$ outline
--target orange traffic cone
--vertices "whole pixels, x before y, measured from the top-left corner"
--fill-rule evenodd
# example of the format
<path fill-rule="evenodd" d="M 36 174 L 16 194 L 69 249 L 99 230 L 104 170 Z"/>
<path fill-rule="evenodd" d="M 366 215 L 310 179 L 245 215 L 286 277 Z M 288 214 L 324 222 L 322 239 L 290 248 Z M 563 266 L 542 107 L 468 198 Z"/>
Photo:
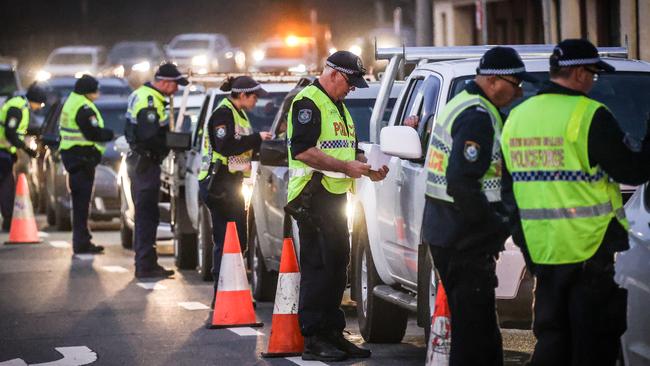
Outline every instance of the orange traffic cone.
<path fill-rule="evenodd" d="M 253 306 L 252 298 L 241 252 L 236 226 L 235 222 L 228 222 L 225 236 L 223 252 L 219 276 L 214 309 L 211 323 L 206 326 L 211 329 L 217 328 L 238 327 L 258 327 L 263 326 L 263 323 L 257 321 Z"/>
<path fill-rule="evenodd" d="M 300 283 L 300 274 L 294 248 L 293 242 L 291 238 L 284 238 L 280 267 L 273 314 L 272 319 L 272 325 L 268 349 L 267 353 L 262 353 L 262 357 L 284 357 L 297 356 L 302 354 L 304 346 L 304 339 L 300 331 L 297 314 Z"/>
<path fill-rule="evenodd" d="M 426 366 L 449 366 L 449 359 L 451 340 L 451 316 L 445 290 L 441 282 L 439 282 L 435 303 L 434 312 L 432 318 L 430 336 L 426 359 Z"/>
<path fill-rule="evenodd" d="M 25 175 L 21 173 L 18 178 L 18 182 L 17 186 L 12 219 L 10 229 L 9 240 L 4 244 L 27 244 L 40 243 L 41 241 L 38 235 L 38 231 L 34 215 L 27 182 Z"/>

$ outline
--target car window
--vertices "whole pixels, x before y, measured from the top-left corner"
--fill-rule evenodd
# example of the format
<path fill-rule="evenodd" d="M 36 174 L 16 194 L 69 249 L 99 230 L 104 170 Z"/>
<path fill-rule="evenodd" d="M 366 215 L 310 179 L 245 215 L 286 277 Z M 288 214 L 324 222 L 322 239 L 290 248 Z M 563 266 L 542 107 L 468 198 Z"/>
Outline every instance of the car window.
<path fill-rule="evenodd" d="M 15 75 L 12 70 L 0 70 L 0 96 L 12 96 L 17 90 L 17 84 Z"/>
<path fill-rule="evenodd" d="M 285 92 L 273 92 L 263 97 L 259 97 L 257 102 L 252 111 L 247 112 L 248 117 L 252 127 L 255 132 L 264 131 L 269 131 L 273 122 L 274 118 L 278 111 L 287 93 Z"/>
<path fill-rule="evenodd" d="M 650 73 L 619 72 L 612 74 L 602 74 L 588 95 L 592 98 L 599 101 L 607 106 L 616 118 L 622 130 L 638 138 L 643 138 L 646 133 L 646 121 L 650 112 Z M 508 108 L 502 109 L 506 113 L 529 97 L 535 95 L 542 84 L 524 83 L 524 97 L 519 99 Z M 451 98 L 464 89 L 467 84 L 474 76 L 467 76 L 456 80 L 452 88 Z M 539 79 L 545 81 L 549 78 L 548 73 L 532 73 Z"/>
<path fill-rule="evenodd" d="M 399 112 L 397 121 L 396 121 L 395 125 L 402 125 L 405 118 L 407 118 L 411 113 L 416 100 L 418 99 L 418 93 L 424 81 L 424 77 L 419 77 L 410 79 L 407 89 L 407 94 L 404 95 L 407 101 L 406 104 L 402 104 L 401 109 Z"/>
<path fill-rule="evenodd" d="M 206 120 L 206 117 L 208 113 L 209 104 L 210 100 L 210 95 L 208 94 L 205 98 L 202 105 L 198 118 L 199 123 L 196 128 L 193 132 L 193 146 L 199 146 L 196 144 L 201 142 L 199 138 L 202 132 L 203 128 L 203 124 Z"/>
<path fill-rule="evenodd" d="M 370 121 L 375 102 L 376 99 L 349 98 L 345 100 L 345 104 L 353 120 L 358 141 L 363 142 L 369 141 L 369 129 Z M 397 98 L 390 98 L 386 107 L 384 118 L 388 120 Z"/>
<path fill-rule="evenodd" d="M 189 50 L 190 49 L 208 49 L 210 44 L 210 40 L 187 39 L 183 39 L 175 42 L 171 48 L 181 50 L 185 49 Z"/>
<path fill-rule="evenodd" d="M 435 118 L 435 114 L 439 99 L 441 82 L 438 77 L 431 75 L 425 81 L 422 88 L 423 100 L 423 104 L 419 114 L 418 135 L 419 133 L 423 151 L 426 151 L 431 132 Z"/>
<path fill-rule="evenodd" d="M 107 106 L 98 105 L 97 107 L 99 110 L 104 122 L 104 127 L 110 129 L 114 132 L 115 136 L 123 136 L 126 122 L 126 116 L 125 111 L 127 108 L 126 102 L 125 104 L 118 104 Z"/>

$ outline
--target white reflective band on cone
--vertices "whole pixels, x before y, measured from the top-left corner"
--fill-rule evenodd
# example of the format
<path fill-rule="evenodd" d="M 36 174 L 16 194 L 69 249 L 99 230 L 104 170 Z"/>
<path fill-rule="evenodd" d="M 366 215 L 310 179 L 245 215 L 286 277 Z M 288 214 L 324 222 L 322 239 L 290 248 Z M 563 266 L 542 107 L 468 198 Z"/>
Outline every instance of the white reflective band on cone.
<path fill-rule="evenodd" d="M 218 282 L 218 291 L 249 291 L 249 285 L 246 276 L 246 272 L 241 254 L 239 253 L 224 253 L 222 259 Z"/>
<path fill-rule="evenodd" d="M 33 210 L 32 207 L 31 202 L 27 196 L 17 195 L 15 198 L 14 204 L 13 215 L 13 219 L 30 219 L 34 218 Z"/>
<path fill-rule="evenodd" d="M 273 314 L 298 314 L 298 299 L 300 284 L 300 273 L 279 273 L 278 282 L 274 307 Z"/>

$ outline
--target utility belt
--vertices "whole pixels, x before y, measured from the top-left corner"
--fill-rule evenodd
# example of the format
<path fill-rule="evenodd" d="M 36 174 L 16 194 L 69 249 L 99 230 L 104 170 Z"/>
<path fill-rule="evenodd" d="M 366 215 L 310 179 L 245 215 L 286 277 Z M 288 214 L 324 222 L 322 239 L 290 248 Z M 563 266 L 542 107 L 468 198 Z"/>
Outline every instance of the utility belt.
<path fill-rule="evenodd" d="M 143 158 L 145 158 L 149 160 L 153 163 L 157 165 L 161 164 L 165 157 L 166 156 L 161 156 L 159 153 L 149 150 L 137 147 L 136 148 L 132 148 L 132 154 L 137 155 Z"/>
<path fill-rule="evenodd" d="M 315 194 L 321 192 L 324 188 L 321 182 L 324 176 L 322 172 L 318 171 L 314 171 L 310 180 L 298 196 L 288 203 L 284 208 L 285 212 L 299 222 L 305 223 L 318 228 L 318 223 L 316 222 L 311 214 L 312 203 L 312 199 Z"/>
<path fill-rule="evenodd" d="M 210 173 L 206 179 L 208 180 L 207 187 L 207 204 L 212 207 L 219 209 L 223 216 L 227 218 L 232 218 L 237 217 L 237 213 L 232 210 L 238 206 L 237 201 L 242 200 L 241 193 L 241 188 L 243 180 L 243 172 L 230 172 L 227 165 L 222 164 L 220 160 L 211 164 L 210 169 Z"/>

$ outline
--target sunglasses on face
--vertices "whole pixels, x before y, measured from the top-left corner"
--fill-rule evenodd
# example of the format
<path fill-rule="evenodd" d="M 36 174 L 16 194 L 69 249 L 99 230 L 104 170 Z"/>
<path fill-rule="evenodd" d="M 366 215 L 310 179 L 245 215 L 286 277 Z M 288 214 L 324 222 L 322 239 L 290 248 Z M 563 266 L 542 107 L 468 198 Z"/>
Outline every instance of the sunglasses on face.
<path fill-rule="evenodd" d="M 516 82 L 508 79 L 501 76 L 497 75 L 497 78 L 503 80 L 507 82 L 511 85 L 516 88 L 522 88 L 524 81 L 520 81 Z"/>

